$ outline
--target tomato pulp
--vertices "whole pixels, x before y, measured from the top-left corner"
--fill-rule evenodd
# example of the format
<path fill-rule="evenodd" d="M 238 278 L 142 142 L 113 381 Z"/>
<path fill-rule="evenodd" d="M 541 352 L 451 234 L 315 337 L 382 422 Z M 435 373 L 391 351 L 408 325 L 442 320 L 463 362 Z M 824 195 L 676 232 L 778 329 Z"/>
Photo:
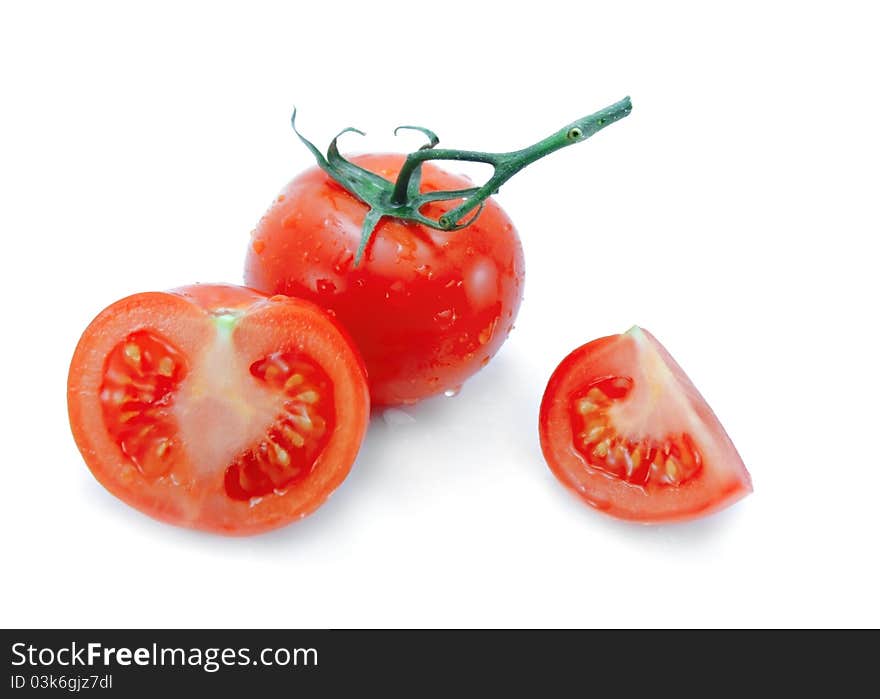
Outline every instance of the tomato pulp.
<path fill-rule="evenodd" d="M 736 449 L 713 412 L 675 360 L 651 334 L 637 327 L 624 334 L 598 339 L 579 348 L 566 357 L 551 376 L 540 408 L 539 431 L 544 458 L 557 478 L 589 504 L 619 518 L 645 522 L 659 522 L 689 519 L 724 508 L 752 491 L 750 477 Z"/>
<path fill-rule="evenodd" d="M 363 365 L 343 330 L 325 312 L 308 302 L 281 296 L 268 297 L 254 290 L 225 285 L 196 285 L 171 291 L 136 294 L 110 305 L 88 326 L 75 351 L 68 378 L 68 405 L 73 436 L 92 474 L 115 496 L 155 518 L 183 526 L 230 534 L 252 534 L 280 526 L 314 511 L 346 477 L 359 449 L 369 417 L 369 400 Z"/>
<path fill-rule="evenodd" d="M 521 244 L 511 221 L 491 198 L 478 218 L 462 230 L 442 231 L 420 224 L 387 217 L 380 221 L 358 266 L 353 264 L 368 206 L 353 196 L 318 167 L 307 170 L 291 182 L 259 222 L 247 253 L 245 283 L 270 294 L 286 294 L 308 299 L 329 310 L 350 332 L 366 363 L 373 404 L 407 404 L 457 387 L 492 359 L 512 329 L 522 296 L 524 268 Z M 473 186 L 469 180 L 449 174 L 429 162 L 422 166 L 422 191 L 455 190 Z M 391 181 L 397 176 L 405 156 L 386 154 L 355 157 L 353 162 Z M 422 211 L 434 220 L 454 207 L 456 202 L 431 202 Z"/>

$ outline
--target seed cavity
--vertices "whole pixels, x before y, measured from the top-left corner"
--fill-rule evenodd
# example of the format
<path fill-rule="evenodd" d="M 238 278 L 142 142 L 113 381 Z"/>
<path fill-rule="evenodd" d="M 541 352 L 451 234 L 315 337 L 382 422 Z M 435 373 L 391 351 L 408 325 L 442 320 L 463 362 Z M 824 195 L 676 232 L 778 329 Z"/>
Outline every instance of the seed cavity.
<path fill-rule="evenodd" d="M 626 400 L 634 387 L 634 381 L 628 376 L 608 376 L 593 381 L 573 397 L 569 411 L 575 448 L 590 466 L 608 476 L 634 485 L 657 487 L 680 486 L 696 477 L 702 467 L 702 456 L 688 433 L 665 435 L 660 439 L 629 440 L 617 434 L 607 412 L 614 403 Z"/>
<path fill-rule="evenodd" d="M 335 413 L 332 384 L 327 374 L 309 358 L 296 352 L 278 352 L 261 359 L 251 364 L 250 373 L 255 379 L 286 397 L 282 411 L 267 429 L 264 438 L 255 446 L 244 450 L 236 456 L 225 470 L 224 483 L 227 496 L 233 499 L 248 502 L 271 495 L 283 495 L 292 486 L 304 479 L 314 470 L 329 440 L 335 420 Z"/>
<path fill-rule="evenodd" d="M 175 391 L 187 372 L 186 360 L 174 345 L 154 331 L 140 330 L 129 335 L 116 345 L 106 356 L 99 395 L 104 422 L 110 437 L 119 447 L 123 457 L 136 468 L 121 469 L 120 473 L 130 480 L 138 474 L 150 480 L 166 475 L 173 468 L 176 449 L 175 438 L 177 427 L 171 412 Z"/>

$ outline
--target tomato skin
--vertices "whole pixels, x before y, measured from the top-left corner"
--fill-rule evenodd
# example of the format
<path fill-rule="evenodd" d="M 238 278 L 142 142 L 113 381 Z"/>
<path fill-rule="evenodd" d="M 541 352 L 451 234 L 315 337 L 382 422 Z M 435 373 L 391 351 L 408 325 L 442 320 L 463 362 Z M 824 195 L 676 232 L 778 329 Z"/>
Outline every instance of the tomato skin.
<path fill-rule="evenodd" d="M 268 293 L 281 293 L 308 299 L 331 311 L 351 333 L 366 363 L 373 404 L 407 404 L 458 387 L 491 359 L 510 333 L 521 302 L 524 278 L 523 248 L 512 223 L 491 198 L 476 221 L 460 231 L 440 231 L 422 225 L 383 217 L 358 267 L 352 265 L 367 207 L 316 167 L 302 173 L 290 183 L 259 222 L 247 253 L 245 279 L 248 285 Z M 405 158 L 396 154 L 375 154 L 352 158 L 357 164 L 393 181 Z M 473 185 L 428 163 L 423 166 L 422 191 L 458 189 Z M 439 202 L 426 206 L 422 212 L 435 219 L 453 206 Z"/>
<path fill-rule="evenodd" d="M 270 298 L 255 290 L 227 285 L 196 285 L 165 292 L 147 292 L 126 297 L 104 309 L 85 330 L 76 348 L 70 367 L 67 390 L 70 425 L 76 444 L 93 475 L 112 494 L 151 517 L 181 526 L 234 536 L 262 533 L 306 516 L 319 507 L 347 476 L 364 437 L 369 417 L 369 401 L 365 369 L 346 332 L 325 311 L 305 301 L 280 296 Z M 231 499 L 224 491 L 224 469 L 206 471 L 201 456 L 199 440 L 183 446 L 174 467 L 174 477 L 148 478 L 137 472 L 108 432 L 100 394 L 109 352 L 134 331 L 154 333 L 172 343 L 194 374 L 219 335 L 213 318 L 231 311 L 241 316 L 229 331 L 229 354 L 242 359 L 244 366 L 260 356 L 283 350 L 299 351 L 315 360 L 332 379 L 337 426 L 310 473 L 290 488 L 250 502 Z M 245 382 L 253 380 L 246 375 L 236 379 Z"/>
<path fill-rule="evenodd" d="M 684 372 L 662 345 L 649 332 L 634 327 L 629 333 L 600 338 L 577 348 L 562 360 L 548 382 L 539 411 L 539 437 L 545 460 L 557 479 L 589 505 L 617 518 L 644 523 L 661 523 L 689 520 L 712 513 L 729 506 L 752 491 L 751 478 L 732 442 L 715 415 Z M 681 421 L 685 431 L 696 424 L 701 436 L 696 443 L 703 456 L 702 470 L 695 479 L 679 486 L 658 487 L 634 485 L 591 467 L 576 447 L 569 406 L 583 386 L 607 376 L 635 376 L 637 382 L 646 380 L 645 356 L 652 362 L 659 359 L 662 372 L 672 380 L 678 405 L 687 407 L 681 411 L 688 416 Z M 663 421 L 675 423 L 679 416 L 664 415 Z"/>

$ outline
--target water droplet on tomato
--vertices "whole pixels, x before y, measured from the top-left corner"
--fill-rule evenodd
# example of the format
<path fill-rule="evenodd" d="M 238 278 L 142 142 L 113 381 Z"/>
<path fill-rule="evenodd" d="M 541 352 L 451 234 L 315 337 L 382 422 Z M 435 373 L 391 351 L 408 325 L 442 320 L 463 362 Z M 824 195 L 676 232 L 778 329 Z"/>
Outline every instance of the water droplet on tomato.
<path fill-rule="evenodd" d="M 434 322 L 438 324 L 444 330 L 453 326 L 457 319 L 457 315 L 454 309 L 446 309 L 435 314 L 433 318 Z"/>
<path fill-rule="evenodd" d="M 320 294 L 333 294 L 336 290 L 336 286 L 330 279 L 320 278 L 322 279 L 317 279 L 315 283 L 316 287 L 316 291 Z"/>
<path fill-rule="evenodd" d="M 478 340 L 481 345 L 485 345 L 491 340 L 494 335 L 499 318 L 496 317 L 479 333 Z"/>
<path fill-rule="evenodd" d="M 344 250 L 336 259 L 334 263 L 333 269 L 337 274 L 341 274 L 345 270 L 349 268 L 353 262 L 354 256 L 352 252 L 348 250 Z"/>
<path fill-rule="evenodd" d="M 444 391 L 444 396 L 449 397 L 454 397 L 458 395 L 461 389 L 461 385 L 458 385 Z"/>

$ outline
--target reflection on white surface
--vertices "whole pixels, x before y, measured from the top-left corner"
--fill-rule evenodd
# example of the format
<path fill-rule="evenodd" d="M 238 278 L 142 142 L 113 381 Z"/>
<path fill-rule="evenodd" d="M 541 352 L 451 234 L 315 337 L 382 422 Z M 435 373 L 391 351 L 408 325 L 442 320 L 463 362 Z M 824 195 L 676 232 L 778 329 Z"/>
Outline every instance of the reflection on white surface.
<path fill-rule="evenodd" d="M 408 425 L 416 422 L 415 417 L 408 412 L 404 410 L 396 408 L 387 408 L 382 411 L 382 418 L 386 425 L 393 427 L 398 426 Z"/>

